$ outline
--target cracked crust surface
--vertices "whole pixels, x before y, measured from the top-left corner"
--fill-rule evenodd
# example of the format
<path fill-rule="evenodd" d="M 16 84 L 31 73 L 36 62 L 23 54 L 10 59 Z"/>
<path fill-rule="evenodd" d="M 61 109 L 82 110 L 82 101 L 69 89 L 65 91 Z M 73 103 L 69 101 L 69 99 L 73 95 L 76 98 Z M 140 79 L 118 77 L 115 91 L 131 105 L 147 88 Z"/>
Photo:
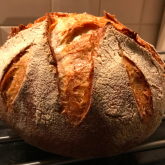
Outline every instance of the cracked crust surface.
<path fill-rule="evenodd" d="M 107 19 L 105 19 L 97 18 L 93 16 L 86 14 L 78 14 L 80 15 L 73 14 L 67 15 L 67 14 L 63 17 L 58 16 L 52 14 L 53 22 L 50 29 L 52 29 L 51 34 L 51 44 L 53 48 L 54 52 L 54 58 L 56 59 L 59 82 L 60 100 L 62 107 L 62 114 L 66 116 L 67 119 L 71 124 L 76 125 L 80 123 L 85 117 L 90 107 L 91 103 L 92 86 L 93 72 L 93 62 L 94 50 L 95 46 L 99 40 L 99 36 L 95 31 L 100 27 L 106 24 Z"/>
<path fill-rule="evenodd" d="M 86 14 L 51 13 L 39 19 L 33 24 L 29 24 L 28 26 L 13 30 L 13 36 L 11 32 L 10 38 L 0 50 L 0 66 L 1 92 L 6 91 L 14 96 L 10 104 L 12 111 L 8 111 L 9 107 L 0 95 L 0 118 L 29 143 L 47 151 L 62 155 L 80 158 L 85 157 L 101 157 L 117 155 L 137 145 L 153 133 L 161 121 L 164 109 L 165 103 L 164 65 L 155 51 L 151 46 L 138 38 L 137 34 L 122 25 L 110 15 L 106 13 L 105 17 L 96 17 Z M 14 90 L 17 78 L 23 74 L 23 79 L 19 79 L 19 89 Z M 12 75 L 16 77 L 11 83 L 9 80 L 9 88 L 4 86 L 8 81 Z M 21 58 L 17 58 L 20 52 L 24 52 Z M 11 72 L 17 67 L 19 68 L 15 73 Z M 15 57 L 17 59 L 14 64 Z"/>

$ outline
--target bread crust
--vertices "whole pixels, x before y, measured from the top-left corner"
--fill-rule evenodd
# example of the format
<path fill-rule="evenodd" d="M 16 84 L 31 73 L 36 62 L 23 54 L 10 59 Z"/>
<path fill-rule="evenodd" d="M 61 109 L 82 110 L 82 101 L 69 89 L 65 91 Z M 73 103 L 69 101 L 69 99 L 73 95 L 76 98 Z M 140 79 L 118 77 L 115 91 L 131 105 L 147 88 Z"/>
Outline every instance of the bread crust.
<path fill-rule="evenodd" d="M 0 116 L 3 121 L 26 141 L 30 144 L 52 153 L 79 158 L 87 158 L 113 156 L 121 153 L 139 144 L 152 134 L 159 125 L 164 111 L 165 102 L 164 65 L 153 47 L 143 41 L 132 31 L 123 26 L 112 16 L 106 13 L 104 18 L 100 18 L 85 14 L 50 13 L 39 19 L 32 25 L 25 29 L 21 30 L 10 38 L 0 50 L 0 77 L 1 81 L 0 110 Z M 18 56 L 20 52 L 27 48 L 30 56 L 24 77 L 17 93 L 12 102 L 10 111 L 5 99 L 1 93 L 4 89 L 2 81 L 6 81 L 5 77 L 10 70 L 13 58 Z M 141 107 L 137 98 L 140 96 L 133 90 L 138 89 L 131 84 L 131 78 L 137 76 L 136 74 L 130 75 L 133 68 L 144 81 L 139 85 L 143 92 L 143 85 L 146 89 L 147 93 L 146 101 L 144 98 L 144 108 Z M 13 46 L 11 45 L 16 42 L 14 50 L 9 51 Z M 133 81 L 136 86 L 138 82 Z"/>

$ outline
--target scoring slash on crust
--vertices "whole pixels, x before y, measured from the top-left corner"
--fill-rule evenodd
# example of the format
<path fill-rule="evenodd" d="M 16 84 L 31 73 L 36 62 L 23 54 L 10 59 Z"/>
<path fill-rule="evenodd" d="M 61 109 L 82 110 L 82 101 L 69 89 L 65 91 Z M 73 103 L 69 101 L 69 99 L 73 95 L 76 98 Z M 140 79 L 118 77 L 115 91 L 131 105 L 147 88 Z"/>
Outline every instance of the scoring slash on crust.
<path fill-rule="evenodd" d="M 91 105 L 92 86 L 93 76 L 93 67 L 94 69 L 93 59 L 95 55 L 95 47 L 99 41 L 99 37 L 98 28 L 102 27 L 106 24 L 106 20 L 100 23 L 99 20 L 92 16 L 86 14 L 78 15 L 72 14 L 74 15 L 66 15 L 66 17 L 62 17 L 52 16 L 54 19 L 53 23 L 51 26 L 52 31 L 51 34 L 51 44 L 53 48 L 54 52 L 54 58 L 56 59 L 57 65 L 58 74 L 59 82 L 60 100 L 62 107 L 62 114 L 66 116 L 67 119 L 71 124 L 76 125 L 80 123 L 83 119 L 87 113 Z"/>
<path fill-rule="evenodd" d="M 16 56 L 9 65 L 5 73 L 6 73 L 2 80 L 0 88 L 1 88 L 1 92 L 2 96 L 6 102 L 8 107 L 8 110 L 11 111 L 12 109 L 12 104 L 19 91 L 20 88 L 26 72 L 27 66 L 29 62 L 30 56 L 31 54 L 29 52 L 29 47 L 28 47 Z"/>
<path fill-rule="evenodd" d="M 131 61 L 126 57 L 123 56 L 123 62 L 126 68 L 129 78 L 130 81 L 130 85 L 132 89 L 135 99 L 139 108 L 140 114 L 142 117 L 142 119 L 146 119 L 147 117 L 146 113 L 150 116 L 152 115 L 153 111 L 153 107 L 152 96 L 151 91 L 149 85 L 145 79 L 144 75 L 143 74 L 137 66 Z"/>

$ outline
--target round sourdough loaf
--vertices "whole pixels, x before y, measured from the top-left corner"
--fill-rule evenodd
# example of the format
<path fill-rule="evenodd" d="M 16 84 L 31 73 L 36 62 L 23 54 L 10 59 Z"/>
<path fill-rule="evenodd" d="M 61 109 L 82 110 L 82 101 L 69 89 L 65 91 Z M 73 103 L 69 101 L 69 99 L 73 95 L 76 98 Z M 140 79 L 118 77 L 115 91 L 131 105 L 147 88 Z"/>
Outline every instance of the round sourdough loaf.
<path fill-rule="evenodd" d="M 13 130 L 27 142 L 46 151 L 70 157 L 83 158 L 105 157 L 119 154 L 139 144 L 152 134 L 161 122 L 162 117 L 165 105 L 165 95 L 164 64 L 155 50 L 153 46 L 142 40 L 137 34 L 120 23 L 111 15 L 105 12 L 105 17 L 96 17 L 85 13 L 81 14 L 54 13 L 50 13 L 27 26 L 21 25 L 17 28 L 12 28 L 11 34 L 6 42 L 0 49 L 0 118 Z"/>

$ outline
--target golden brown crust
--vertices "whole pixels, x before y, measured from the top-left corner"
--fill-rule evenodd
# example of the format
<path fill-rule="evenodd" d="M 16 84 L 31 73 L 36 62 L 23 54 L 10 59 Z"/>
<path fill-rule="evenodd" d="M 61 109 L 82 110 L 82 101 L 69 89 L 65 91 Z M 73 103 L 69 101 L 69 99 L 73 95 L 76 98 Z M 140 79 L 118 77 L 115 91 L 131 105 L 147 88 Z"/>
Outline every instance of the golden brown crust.
<path fill-rule="evenodd" d="M 21 31 L 26 29 L 28 28 L 24 25 L 22 24 L 17 27 L 19 28 L 16 28 L 12 27 L 11 29 L 10 36 L 9 34 L 8 39 L 12 38 L 13 37 Z"/>
<path fill-rule="evenodd" d="M 87 35 L 86 37 L 82 37 L 82 40 L 80 40 L 74 44 L 71 45 L 64 49 L 63 52 L 68 54 L 69 56 L 70 54 L 70 58 L 68 62 L 71 60 L 72 65 L 74 65 L 73 72 L 71 71 L 72 67 L 69 64 L 65 63 L 65 67 L 67 67 L 68 66 L 68 71 L 70 68 L 70 70 L 63 79 L 60 79 L 60 94 L 61 104 L 63 108 L 62 113 L 62 114 L 66 115 L 67 118 L 69 122 L 75 125 L 81 122 L 83 118 L 84 118 L 90 107 L 91 97 L 93 73 L 93 63 L 91 55 L 91 44 L 85 44 L 89 42 L 89 38 Z"/>
<path fill-rule="evenodd" d="M 58 41 L 58 44 L 65 45 L 61 52 L 61 57 L 58 57 L 54 52 L 54 57 L 57 64 L 58 68 L 57 72 L 60 73 L 59 78 L 59 89 L 60 97 L 61 109 L 62 114 L 66 116 L 67 120 L 73 125 L 79 124 L 85 117 L 88 111 L 91 104 L 91 100 L 93 72 L 93 55 L 97 54 L 93 52 L 95 47 L 99 42 L 99 35 L 95 36 L 95 31 L 99 28 L 104 26 L 106 22 L 104 19 L 101 21 L 93 16 L 86 14 L 78 14 L 80 15 L 72 14 L 51 14 L 50 15 L 52 22 L 50 26 L 51 31 L 56 28 L 59 22 L 64 22 L 65 25 L 61 25 L 65 28 L 64 29 L 60 28 L 60 32 L 56 32 L 62 36 L 62 39 Z M 51 43 L 54 50 L 55 46 Z M 66 71 L 62 72 L 63 68 Z"/>

